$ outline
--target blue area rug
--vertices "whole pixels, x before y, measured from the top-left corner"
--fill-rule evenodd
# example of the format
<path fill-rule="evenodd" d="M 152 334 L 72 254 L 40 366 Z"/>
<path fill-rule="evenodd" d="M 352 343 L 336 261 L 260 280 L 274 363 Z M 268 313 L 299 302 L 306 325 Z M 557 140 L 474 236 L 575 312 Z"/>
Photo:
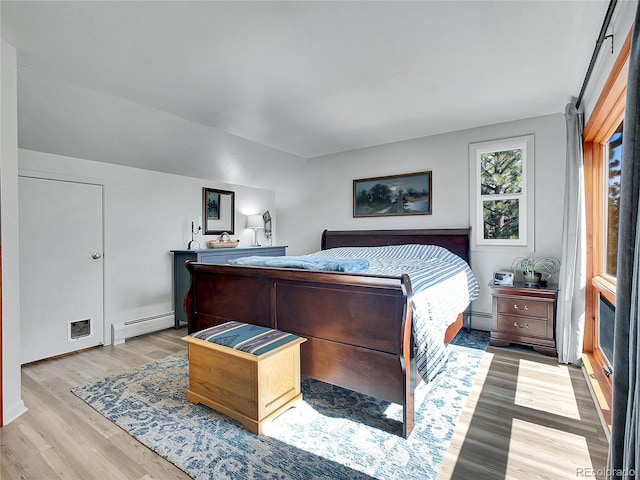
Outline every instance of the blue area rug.
<path fill-rule="evenodd" d="M 175 354 L 127 373 L 106 378 L 92 384 L 74 388 L 72 392 L 148 447 L 196 479 L 415 479 L 424 480 L 435 479 L 453 434 L 460 413 L 471 389 L 482 356 L 488 345 L 488 332 L 461 331 L 449 347 L 449 356 L 445 369 L 429 384 L 421 383 L 416 390 L 416 425 L 409 439 L 400 437 L 402 410 L 400 406 L 304 377 L 302 381 L 303 401 L 267 424 L 265 435 L 257 436 L 245 430 L 240 423 L 201 405 L 186 402 L 188 383 L 188 362 L 186 352 Z"/>

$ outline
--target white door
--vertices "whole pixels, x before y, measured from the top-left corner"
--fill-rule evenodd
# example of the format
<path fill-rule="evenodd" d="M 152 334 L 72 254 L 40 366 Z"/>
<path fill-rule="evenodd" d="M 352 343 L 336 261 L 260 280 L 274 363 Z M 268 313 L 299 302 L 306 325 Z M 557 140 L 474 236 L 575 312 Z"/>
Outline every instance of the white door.
<path fill-rule="evenodd" d="M 25 177 L 19 177 L 20 284 L 21 328 L 21 362 L 25 363 L 101 344 L 103 340 L 103 224 L 102 186 L 90 184 Z"/>

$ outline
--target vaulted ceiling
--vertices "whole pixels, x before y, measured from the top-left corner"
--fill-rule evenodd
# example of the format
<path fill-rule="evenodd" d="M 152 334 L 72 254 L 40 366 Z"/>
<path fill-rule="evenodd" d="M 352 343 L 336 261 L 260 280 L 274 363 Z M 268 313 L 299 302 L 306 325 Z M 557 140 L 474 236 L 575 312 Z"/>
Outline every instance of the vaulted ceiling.
<path fill-rule="evenodd" d="M 269 162 L 288 168 L 306 159 L 348 150 L 563 111 L 570 98 L 578 94 L 609 2 L 605 1 L 365 1 L 359 2 L 121 1 L 1 1 L 1 35 L 18 49 L 19 141 L 21 147 L 163 171 L 237 181 L 256 162 Z"/>

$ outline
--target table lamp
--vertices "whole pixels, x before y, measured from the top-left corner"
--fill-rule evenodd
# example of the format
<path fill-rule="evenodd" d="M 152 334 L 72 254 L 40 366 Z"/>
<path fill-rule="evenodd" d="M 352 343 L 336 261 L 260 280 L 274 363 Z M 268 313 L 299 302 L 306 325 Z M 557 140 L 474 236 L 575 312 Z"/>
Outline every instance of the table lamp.
<path fill-rule="evenodd" d="M 254 230 L 254 242 L 251 246 L 256 247 L 261 246 L 258 241 L 258 229 L 264 228 L 264 223 L 262 215 L 249 215 L 247 218 L 247 228 L 250 228 Z"/>

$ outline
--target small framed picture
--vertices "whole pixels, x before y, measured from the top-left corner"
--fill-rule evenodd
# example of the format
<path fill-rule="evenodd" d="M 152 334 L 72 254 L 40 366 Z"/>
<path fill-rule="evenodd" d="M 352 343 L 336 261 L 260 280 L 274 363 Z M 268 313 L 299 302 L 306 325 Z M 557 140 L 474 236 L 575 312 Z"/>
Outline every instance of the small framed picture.
<path fill-rule="evenodd" d="M 210 235 L 226 233 L 230 234 L 234 234 L 235 212 L 235 193 L 231 191 L 221 190 L 204 187 L 203 192 L 202 199 L 203 235 Z"/>

